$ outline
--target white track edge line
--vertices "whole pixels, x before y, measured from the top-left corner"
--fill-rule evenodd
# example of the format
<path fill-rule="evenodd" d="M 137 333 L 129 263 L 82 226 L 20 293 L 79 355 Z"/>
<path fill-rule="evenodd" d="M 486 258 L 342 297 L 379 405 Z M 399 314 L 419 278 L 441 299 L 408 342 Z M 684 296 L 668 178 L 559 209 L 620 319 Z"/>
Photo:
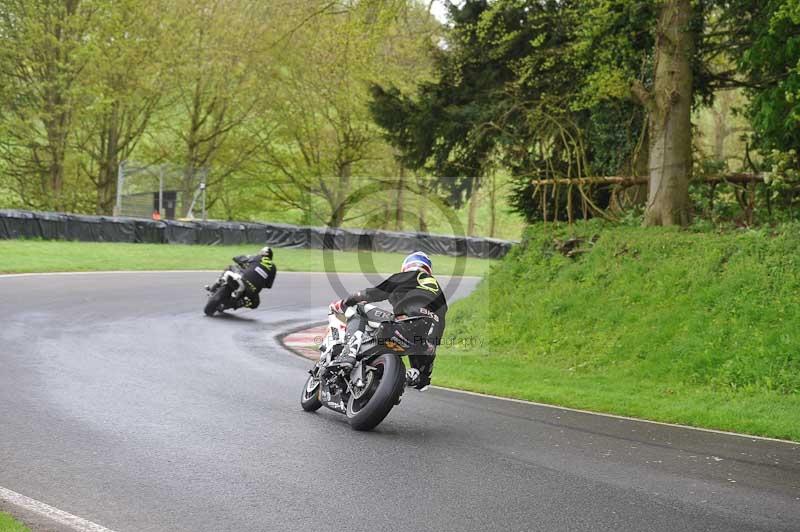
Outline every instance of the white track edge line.
<path fill-rule="evenodd" d="M 29 277 L 40 276 L 44 277 L 59 276 L 73 276 L 96 275 L 127 274 L 143 274 L 166 273 L 201 273 L 218 272 L 218 270 L 107 270 L 101 271 L 85 271 L 63 272 L 32 272 L 16 273 L 0 274 L 0 278 L 8 278 Z M 291 272 L 283 272 L 286 273 L 293 273 Z"/>
<path fill-rule="evenodd" d="M 548 408 L 616 419 L 664 426 L 738 437 L 754 440 L 758 440 L 790 444 L 796 446 L 800 445 L 800 442 L 776 438 L 767 437 L 714 429 L 705 428 L 633 417 L 574 408 L 520 399 L 504 397 L 465 390 L 432 385 L 431 388 L 444 391 L 511 402 Z"/>
<path fill-rule="evenodd" d="M 0 500 L 4 500 L 13 505 L 47 518 L 51 520 L 78 532 L 113 532 L 113 531 L 98 524 L 69 513 L 8 489 L 0 487 Z"/>
<path fill-rule="evenodd" d="M 783 443 L 798 446 L 800 442 L 721 430 L 705 428 L 633 417 L 593 411 L 574 408 L 520 399 L 504 397 L 465 390 L 432 385 L 431 388 L 444 391 L 523 404 L 558 410 L 573 412 L 609 418 L 657 425 L 703 432 L 771 442 Z M 278 343 L 288 352 L 293 353 L 292 349 L 283 343 L 283 339 L 293 334 L 297 334 L 317 327 L 310 327 L 306 329 L 297 330 L 282 337 Z"/>

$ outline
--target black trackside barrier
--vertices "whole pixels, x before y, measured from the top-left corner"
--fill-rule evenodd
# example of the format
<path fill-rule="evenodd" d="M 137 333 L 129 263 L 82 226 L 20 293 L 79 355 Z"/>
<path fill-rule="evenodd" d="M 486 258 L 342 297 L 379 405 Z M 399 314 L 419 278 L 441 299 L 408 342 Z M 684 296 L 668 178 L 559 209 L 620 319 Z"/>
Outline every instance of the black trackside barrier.
<path fill-rule="evenodd" d="M 242 223 L 236 222 L 224 222 L 220 224 L 220 232 L 223 245 L 238 245 L 247 243 L 246 234 L 246 228 Z"/>
<path fill-rule="evenodd" d="M 43 231 L 38 219 L 33 212 L 17 211 L 7 211 L 0 219 L 0 229 L 2 230 L 1 237 L 6 239 L 19 238 L 43 238 Z M 52 238 L 58 238 L 57 235 Z"/>
<path fill-rule="evenodd" d="M 342 231 L 343 235 L 343 240 L 342 244 L 344 249 L 351 250 L 358 250 L 371 251 L 371 239 L 367 230 L 359 229 L 348 229 Z"/>
<path fill-rule="evenodd" d="M 199 243 L 197 228 L 194 223 L 177 221 L 163 221 L 160 223 L 164 224 L 163 239 L 163 243 L 191 244 L 195 244 Z"/>
<path fill-rule="evenodd" d="M 309 248 L 309 242 L 308 227 L 303 227 L 293 226 L 288 224 L 272 223 L 268 223 L 264 225 L 266 232 L 266 239 L 263 244 L 275 247 L 298 248 Z"/>
<path fill-rule="evenodd" d="M 197 238 L 196 243 L 206 245 L 218 245 L 223 243 L 223 233 L 221 224 L 217 222 L 208 222 L 201 224 L 190 222 L 192 226 L 194 226 Z"/>
<path fill-rule="evenodd" d="M 395 232 L 391 233 L 387 232 L 380 232 L 376 231 L 373 238 L 373 250 L 385 252 L 396 252 L 400 249 L 416 249 L 414 246 L 415 243 L 410 233 L 403 233 Z"/>
<path fill-rule="evenodd" d="M 33 239 L 108 242 L 163 243 L 217 245 L 251 244 L 259 246 L 269 245 L 275 247 L 407 253 L 418 250 L 433 254 L 482 258 L 501 258 L 509 251 L 514 242 L 495 239 L 362 229 L 312 227 L 275 223 L 197 221 L 193 222 L 85 215 L 17 210 L 0 210 L 0 239 Z"/>
<path fill-rule="evenodd" d="M 165 243 L 166 239 L 165 235 L 166 229 L 166 223 L 159 221 L 155 221 L 147 219 L 134 219 L 134 224 L 135 232 L 134 236 L 137 243 Z"/>
<path fill-rule="evenodd" d="M 101 227 L 101 233 L 103 241 L 116 242 L 127 242 L 131 243 L 136 242 L 136 224 L 135 219 L 110 217 L 101 217 L 102 222 Z"/>
<path fill-rule="evenodd" d="M 358 237 L 357 245 L 356 249 L 360 251 L 370 251 L 374 249 L 373 244 L 375 235 L 375 231 L 361 231 Z"/>
<path fill-rule="evenodd" d="M 37 225 L 43 239 L 64 239 L 68 238 L 68 216 L 58 213 L 45 213 L 33 213 Z"/>
<path fill-rule="evenodd" d="M 268 233 L 266 228 L 263 224 L 249 223 L 242 223 L 245 243 L 257 245 L 262 245 L 266 242 Z"/>
<path fill-rule="evenodd" d="M 103 228 L 105 224 L 101 217 L 96 217 L 80 215 L 74 215 L 66 216 L 66 240 L 86 240 L 96 242 L 100 242 L 104 241 Z"/>

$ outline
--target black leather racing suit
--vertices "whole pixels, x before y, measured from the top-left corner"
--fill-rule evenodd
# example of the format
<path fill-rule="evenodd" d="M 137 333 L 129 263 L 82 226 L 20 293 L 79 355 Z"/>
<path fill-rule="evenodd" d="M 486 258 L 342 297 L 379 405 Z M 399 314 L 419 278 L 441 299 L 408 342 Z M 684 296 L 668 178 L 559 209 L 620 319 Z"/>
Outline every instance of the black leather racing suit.
<path fill-rule="evenodd" d="M 394 323 L 389 327 L 385 326 L 380 331 L 379 342 L 394 342 L 405 348 L 409 353 L 409 360 L 412 366 L 420 371 L 420 386 L 429 385 L 434 363 L 436 347 L 440 344 L 445 326 L 445 318 L 448 307 L 445 296 L 437 280 L 432 276 L 423 271 L 408 271 L 392 275 L 377 286 L 360 291 L 349 296 L 344 301 L 345 305 L 350 306 L 363 302 L 371 303 L 384 300 L 388 300 L 396 317 L 424 316 L 425 318 L 406 322 Z M 351 334 L 366 325 L 360 320 L 348 324 L 348 333 Z"/>
<path fill-rule="evenodd" d="M 276 274 L 276 268 L 273 261 L 266 256 L 261 254 L 250 256 L 238 256 L 232 259 L 242 268 L 242 275 L 245 286 L 245 293 L 242 299 L 242 306 L 253 309 L 257 308 L 260 302 L 259 292 L 265 288 L 270 289 L 273 285 Z"/>

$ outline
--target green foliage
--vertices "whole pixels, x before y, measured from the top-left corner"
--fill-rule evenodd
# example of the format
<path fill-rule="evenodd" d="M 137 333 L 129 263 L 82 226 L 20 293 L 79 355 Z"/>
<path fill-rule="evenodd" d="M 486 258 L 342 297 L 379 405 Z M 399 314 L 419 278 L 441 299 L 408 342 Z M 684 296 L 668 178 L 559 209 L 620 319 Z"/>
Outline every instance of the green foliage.
<path fill-rule="evenodd" d="M 68 152 L 68 143 L 76 109 L 86 102 L 89 95 L 80 81 L 82 73 L 89 62 L 95 45 L 87 40 L 88 30 L 94 16 L 103 17 L 95 2 L 51 2 L 43 0 L 8 0 L 0 11 L 0 38 L 4 39 L 0 52 L 0 97 L 0 157 L 4 162 L 6 187 L 14 189 L 21 201 L 43 208 L 81 208 L 86 204 L 85 183 L 77 173 L 77 162 Z"/>
<path fill-rule="evenodd" d="M 352 205 L 351 196 L 368 179 L 394 180 L 399 173 L 392 148 L 381 137 L 366 108 L 369 82 L 392 84 L 407 90 L 426 78 L 432 61 L 428 52 L 441 27 L 418 0 L 338 2 L 315 0 L 268 2 L 253 0 L 73 0 L 60 2 L 9 0 L 0 12 L 0 152 L 0 206 L 110 214 L 115 202 L 117 170 L 123 159 L 144 165 L 170 164 L 182 170 L 176 186 L 185 212 L 196 189 L 199 175 L 207 175 L 208 206 L 212 217 L 232 219 L 266 219 L 313 224 L 370 223 L 378 218 L 375 204 Z M 393 207 L 391 197 L 379 199 L 384 224 L 402 210 L 418 211 L 416 204 Z"/>
<path fill-rule="evenodd" d="M 401 162 L 414 170 L 429 169 L 436 175 L 440 186 L 449 196 L 451 203 L 458 206 L 476 187 L 475 176 L 482 175 L 489 156 L 490 145 L 485 134 L 477 129 L 484 121 L 483 110 L 491 101 L 491 91 L 496 80 L 508 79 L 509 75 L 506 66 L 492 61 L 481 51 L 477 23 L 481 13 L 488 9 L 487 1 L 467 2 L 462 9 L 451 8 L 451 14 L 455 24 L 448 37 L 447 49 L 435 51 L 436 71 L 442 82 L 421 84 L 419 103 L 403 95 L 395 88 L 383 89 L 379 84 L 372 89 L 373 101 L 371 107 L 375 121 L 388 132 L 388 138 L 402 151 Z M 489 90 L 481 92 L 481 87 Z"/>
<path fill-rule="evenodd" d="M 435 81 L 421 85 L 414 95 L 388 87 L 374 87 L 372 112 L 407 166 L 431 170 L 454 204 L 466 199 L 488 169 L 502 167 L 518 178 L 510 202 L 529 221 L 583 217 L 608 206 L 609 189 L 584 189 L 583 199 L 595 204 L 589 208 L 585 202 L 570 202 L 567 185 L 541 187 L 537 181 L 592 175 L 647 175 L 649 139 L 658 135 L 669 105 L 662 92 L 655 94 L 656 53 L 669 49 L 668 35 L 657 39 L 659 21 L 671 20 L 666 10 L 676 8 L 677 3 L 610 0 L 524 2 L 513 0 L 472 0 L 451 7 L 451 24 L 444 44 L 436 53 Z M 717 90 L 749 86 L 754 100 L 749 113 L 762 147 L 786 150 L 797 147 L 798 42 L 796 2 L 785 0 L 758 1 L 752 0 L 705 0 L 691 3 L 688 32 L 695 45 L 691 47 L 692 87 L 686 97 L 698 107 L 712 104 Z M 691 131 L 683 129 L 671 133 L 683 139 L 691 138 Z M 673 199 L 685 206 L 684 198 Z"/>
<path fill-rule="evenodd" d="M 405 186 L 420 196 L 441 195 L 457 208 L 486 186 L 487 176 L 497 169 L 514 177 L 510 203 L 529 220 L 578 218 L 595 213 L 609 204 L 609 188 L 586 189 L 581 200 L 570 202 L 567 188 L 538 188 L 532 181 L 592 175 L 643 175 L 647 170 L 647 112 L 633 97 L 632 85 L 652 93 L 656 23 L 664 3 L 633 0 L 473 0 L 451 3 L 450 24 L 443 28 L 418 0 L 336 2 L 317 0 L 266 2 L 255 0 L 6 0 L 0 16 L 0 205 L 110 214 L 116 195 L 116 169 L 123 159 L 146 164 L 171 163 L 183 169 L 182 202 L 194 193 L 196 175 L 208 172 L 208 206 L 217 218 L 269 218 L 295 222 L 345 224 L 424 229 L 424 207 L 399 193 L 361 203 L 351 201 L 364 183 L 386 183 L 390 191 Z M 698 44 L 692 58 L 695 103 L 709 103 L 714 90 L 747 85 L 752 101 L 747 114 L 768 167 L 798 150 L 799 50 L 797 1 L 704 0 L 695 2 L 691 28 Z M 794 207 L 782 190 L 776 208 Z"/>
<path fill-rule="evenodd" d="M 596 221 L 572 227 L 541 225 L 529 229 L 525 242 L 494 268 L 473 296 L 455 304 L 448 318 L 448 337 L 476 337 L 483 342 L 483 349 L 446 349 L 441 353 L 437 377 L 446 384 L 579 407 L 782 437 L 800 438 L 800 337 L 795 332 L 800 313 L 800 238 L 796 223 L 762 231 L 703 232 L 616 227 Z M 576 235 L 584 240 L 576 257 L 569 259 L 555 249 L 554 240 L 563 241 Z M 765 411 L 774 407 L 775 413 L 766 416 Z"/>
<path fill-rule="evenodd" d="M 800 34 L 798 30 L 800 23 L 800 8 L 795 0 L 789 1 L 767 1 L 763 14 L 752 21 L 752 32 L 756 35 L 752 47 L 739 58 L 739 64 L 753 83 L 749 113 L 759 146 L 768 152 L 773 149 L 784 151 L 800 149 Z"/>
<path fill-rule="evenodd" d="M 533 183 L 533 179 L 585 176 L 593 172 L 615 174 L 631 164 L 631 158 L 641 133 L 644 115 L 629 101 L 611 101 L 592 85 L 591 45 L 576 46 L 586 8 L 583 2 L 543 2 L 533 4 L 511 0 L 493 2 L 471 1 L 451 9 L 452 25 L 443 48 L 438 50 L 434 82 L 421 85 L 413 98 L 393 88 L 373 87 L 373 116 L 387 131 L 388 138 L 400 150 L 403 163 L 412 168 L 425 168 L 436 174 L 439 186 L 450 193 L 450 202 L 457 204 L 470 195 L 490 167 L 501 166 L 508 168 L 516 179 L 511 204 L 531 222 L 542 218 L 543 202 L 550 213 L 557 212 L 560 219 L 566 219 L 569 193 L 547 194 Z M 591 201 L 604 208 L 608 203 L 608 191 L 590 191 Z M 576 199 L 572 216 L 583 216 L 585 205 Z M 598 97 L 585 102 L 589 90 Z"/>
<path fill-rule="evenodd" d="M 280 102 L 269 119 L 273 140 L 264 148 L 264 165 L 281 178 L 264 184 L 268 189 L 294 207 L 301 208 L 313 197 L 317 208 L 309 209 L 310 223 L 340 225 L 346 220 L 363 215 L 353 203 L 364 177 L 379 179 L 396 172 L 392 155 L 369 116 L 367 108 L 367 82 L 389 79 L 401 84 L 404 79 L 423 77 L 428 67 L 424 58 L 426 43 L 418 38 L 418 34 L 430 35 L 432 30 L 426 15 L 409 7 L 408 2 L 388 2 L 382 4 L 358 3 L 340 16 L 321 17 L 295 32 L 294 53 L 281 58 L 281 67 L 277 73 L 276 97 Z M 407 7 L 411 15 L 406 23 L 400 16 Z"/>
<path fill-rule="evenodd" d="M 590 108 L 601 102 L 612 100 L 627 100 L 631 97 L 630 88 L 632 80 L 640 80 L 648 87 L 652 82 L 652 57 L 655 44 L 654 33 L 658 12 L 657 2 L 634 2 L 627 0 L 590 0 L 580 4 L 580 20 L 584 22 L 577 27 L 575 37 L 571 44 L 574 51 L 574 60 L 586 78 L 579 88 L 580 92 L 572 106 Z"/>

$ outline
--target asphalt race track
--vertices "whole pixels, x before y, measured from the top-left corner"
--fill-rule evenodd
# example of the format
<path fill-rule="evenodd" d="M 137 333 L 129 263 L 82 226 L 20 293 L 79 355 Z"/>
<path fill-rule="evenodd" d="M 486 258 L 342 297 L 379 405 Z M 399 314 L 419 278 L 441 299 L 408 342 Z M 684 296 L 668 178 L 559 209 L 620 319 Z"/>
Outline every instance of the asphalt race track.
<path fill-rule="evenodd" d="M 300 410 L 299 396 L 310 362 L 285 352 L 273 338 L 278 333 L 304 323 L 324 321 L 326 304 L 336 297 L 325 274 L 278 274 L 275 289 L 262 295 L 262 308 L 212 319 L 202 316 L 203 284 L 214 280 L 214 273 L 121 273 L 0 278 L 0 485 L 116 531 L 160 531 L 343 530 L 354 531 L 473 530 L 748 531 L 800 530 L 800 446 L 625 420 L 438 390 L 406 392 L 403 401 L 373 433 L 352 432 L 343 416 L 325 409 L 310 415 Z M 367 282 L 358 275 L 339 276 L 350 290 Z M 462 295 L 474 286 L 475 279 L 464 279 L 457 290 Z"/>

